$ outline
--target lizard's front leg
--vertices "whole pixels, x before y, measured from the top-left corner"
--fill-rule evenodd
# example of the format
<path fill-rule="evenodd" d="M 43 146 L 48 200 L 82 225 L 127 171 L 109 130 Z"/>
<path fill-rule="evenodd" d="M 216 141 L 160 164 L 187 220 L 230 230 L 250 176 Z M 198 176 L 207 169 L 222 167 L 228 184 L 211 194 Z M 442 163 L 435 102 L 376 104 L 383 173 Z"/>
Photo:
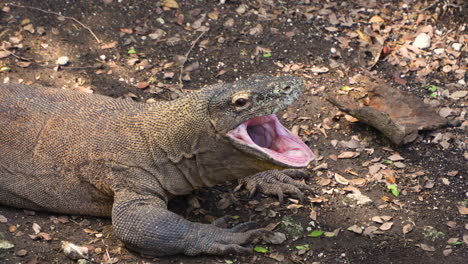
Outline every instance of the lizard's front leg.
<path fill-rule="evenodd" d="M 255 193 L 256 191 L 260 191 L 262 193 L 272 195 L 277 195 L 281 203 L 283 201 L 284 193 L 288 194 L 292 194 L 296 196 L 303 201 L 304 196 L 302 190 L 306 190 L 312 192 L 312 188 L 300 181 L 294 180 L 291 176 L 295 177 L 300 176 L 308 176 L 303 172 L 296 169 L 288 169 L 284 170 L 270 170 L 261 172 L 244 178 L 239 180 L 240 183 L 245 185 L 247 189 L 250 193 L 251 198 Z"/>
<path fill-rule="evenodd" d="M 254 239 L 269 232 L 263 229 L 257 229 L 251 230 L 251 225 L 241 225 L 228 229 L 223 229 L 216 226 L 208 224 L 194 223 L 187 220 L 176 214 L 169 211 L 165 202 L 161 199 L 155 196 L 144 196 L 137 194 L 121 191 L 116 194 L 112 214 L 112 221 L 116 235 L 125 243 L 128 248 L 149 255 L 157 256 L 170 255 L 181 253 L 192 255 L 204 254 L 223 255 L 231 253 L 250 253 L 252 250 L 241 245 L 249 243 Z"/>

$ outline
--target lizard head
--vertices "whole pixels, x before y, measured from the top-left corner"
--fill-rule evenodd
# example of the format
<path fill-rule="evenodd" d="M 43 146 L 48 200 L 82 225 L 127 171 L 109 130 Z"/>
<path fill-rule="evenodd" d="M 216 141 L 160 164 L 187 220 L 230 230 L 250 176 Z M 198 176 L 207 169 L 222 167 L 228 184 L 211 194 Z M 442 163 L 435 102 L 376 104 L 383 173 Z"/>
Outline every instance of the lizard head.
<path fill-rule="evenodd" d="M 289 106 L 303 91 L 305 86 L 302 80 L 293 76 L 272 77 L 268 76 L 255 76 L 248 79 L 224 85 L 212 96 L 209 102 L 209 108 L 210 120 L 218 134 L 238 149 L 259 159 L 283 167 L 299 168 L 306 166 L 314 159 L 314 155 L 310 149 L 300 138 L 293 134 L 280 123 L 275 113 Z"/>

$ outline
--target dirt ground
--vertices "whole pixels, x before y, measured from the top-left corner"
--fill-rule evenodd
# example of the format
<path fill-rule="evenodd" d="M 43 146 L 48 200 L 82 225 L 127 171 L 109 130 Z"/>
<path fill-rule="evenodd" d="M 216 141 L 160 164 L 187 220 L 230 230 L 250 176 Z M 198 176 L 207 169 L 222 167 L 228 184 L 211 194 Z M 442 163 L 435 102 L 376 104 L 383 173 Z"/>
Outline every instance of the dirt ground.
<path fill-rule="evenodd" d="M 236 182 L 197 191 L 186 197 L 177 197 L 169 207 L 189 220 L 207 223 L 216 218 L 227 215 L 233 216 L 233 223 L 254 220 L 261 226 L 279 224 L 274 231 L 286 234 L 287 240 L 277 245 L 255 244 L 257 251 L 248 256 L 176 256 L 152 258 L 129 252 L 112 234 L 111 220 L 84 216 L 67 216 L 0 206 L 0 239 L 12 243 L 14 247 L 0 253 L 0 263 L 75 263 L 61 249 L 62 240 L 90 248 L 89 262 L 104 263 L 466 263 L 468 238 L 467 137 L 466 105 L 467 35 L 467 6 L 461 1 L 285 1 L 275 0 L 239 1 L 172 1 L 118 0 L 86 1 L 41 0 L 15 1 L 2 0 L 0 4 L 0 82 L 37 84 L 119 97 L 129 97 L 141 103 L 174 99 L 181 95 L 180 84 L 185 92 L 222 81 L 227 82 L 257 74 L 294 74 L 302 77 L 308 85 L 308 91 L 281 115 L 283 123 L 301 136 L 319 157 L 307 170 L 310 177 L 304 180 L 316 191 L 302 203 L 292 198 L 281 204 L 273 197 L 257 195 L 251 199 L 243 188 L 235 191 Z M 449 125 L 435 131 L 421 132 L 415 142 L 402 146 L 394 145 L 378 131 L 346 115 L 325 99 L 327 95 L 352 85 L 352 78 L 365 66 L 375 75 L 387 81 L 396 89 L 402 89 L 419 98 L 449 120 Z M 428 48 L 415 49 L 410 45 L 420 33 L 427 33 L 433 42 Z M 381 45 L 369 40 L 373 37 L 385 37 Z M 396 186 L 399 193 L 389 191 L 389 185 Z M 366 50 L 370 58 L 361 59 Z M 59 58 L 67 65 L 58 65 Z"/>

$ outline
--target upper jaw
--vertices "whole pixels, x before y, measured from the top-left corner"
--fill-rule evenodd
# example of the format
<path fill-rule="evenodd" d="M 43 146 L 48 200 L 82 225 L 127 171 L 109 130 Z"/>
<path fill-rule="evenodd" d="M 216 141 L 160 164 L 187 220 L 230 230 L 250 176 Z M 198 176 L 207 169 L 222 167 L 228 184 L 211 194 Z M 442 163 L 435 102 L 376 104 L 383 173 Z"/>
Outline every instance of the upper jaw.
<path fill-rule="evenodd" d="M 298 168 L 307 166 L 314 158 L 314 154 L 306 144 L 298 137 L 293 134 L 280 123 L 275 114 L 270 115 L 255 117 L 246 121 L 227 133 L 228 138 L 237 146 L 251 153 L 278 165 L 285 167 L 289 167 Z"/>

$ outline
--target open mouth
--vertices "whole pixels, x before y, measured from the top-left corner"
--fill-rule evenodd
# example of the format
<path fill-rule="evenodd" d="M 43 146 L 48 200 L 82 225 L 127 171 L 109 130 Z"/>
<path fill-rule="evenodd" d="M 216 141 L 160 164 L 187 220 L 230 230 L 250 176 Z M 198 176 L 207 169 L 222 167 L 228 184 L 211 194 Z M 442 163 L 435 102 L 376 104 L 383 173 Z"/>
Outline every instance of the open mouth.
<path fill-rule="evenodd" d="M 276 115 L 272 114 L 273 115 L 262 116 L 253 118 L 243 123 L 234 129 L 228 132 L 228 136 L 241 144 L 261 152 L 276 161 L 291 167 L 305 167 L 314 159 L 314 155 L 308 146 L 298 137 L 294 135 L 280 123 Z"/>

